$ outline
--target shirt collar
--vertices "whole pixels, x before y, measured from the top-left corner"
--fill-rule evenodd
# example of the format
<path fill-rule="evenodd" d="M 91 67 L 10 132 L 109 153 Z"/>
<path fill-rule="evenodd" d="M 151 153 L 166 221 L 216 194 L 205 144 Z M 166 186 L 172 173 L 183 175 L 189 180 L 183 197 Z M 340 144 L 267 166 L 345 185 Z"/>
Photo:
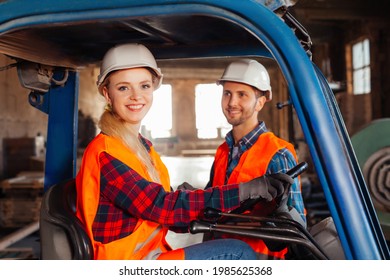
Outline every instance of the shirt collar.
<path fill-rule="evenodd" d="M 261 134 L 268 131 L 264 122 L 262 120 L 255 128 L 238 141 L 237 145 L 241 151 L 242 152 L 247 150 L 254 145 L 254 144 L 257 140 Z M 232 130 L 226 135 L 226 137 L 225 138 L 230 150 L 233 149 L 234 145 L 234 140 Z"/>

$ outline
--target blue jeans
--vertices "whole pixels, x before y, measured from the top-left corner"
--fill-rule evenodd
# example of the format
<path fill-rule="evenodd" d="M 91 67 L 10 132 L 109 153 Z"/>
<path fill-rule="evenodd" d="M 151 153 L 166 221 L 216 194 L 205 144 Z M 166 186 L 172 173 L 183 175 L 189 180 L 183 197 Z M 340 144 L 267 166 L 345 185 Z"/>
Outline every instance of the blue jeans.
<path fill-rule="evenodd" d="M 256 259 L 256 254 L 248 244 L 240 240 L 234 239 L 219 239 L 217 240 L 212 240 L 197 244 L 193 245 L 183 248 L 185 252 L 185 260 L 252 260 Z"/>

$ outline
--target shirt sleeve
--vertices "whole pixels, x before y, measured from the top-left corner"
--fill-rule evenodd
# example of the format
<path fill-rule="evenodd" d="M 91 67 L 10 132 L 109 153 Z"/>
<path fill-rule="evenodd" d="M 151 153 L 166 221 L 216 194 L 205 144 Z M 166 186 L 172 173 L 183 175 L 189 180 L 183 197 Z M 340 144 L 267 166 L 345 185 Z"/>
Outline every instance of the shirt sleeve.
<path fill-rule="evenodd" d="M 134 217 L 153 221 L 166 226 L 183 227 L 188 226 L 191 221 L 198 218 L 200 213 L 207 207 L 211 207 L 219 209 L 222 211 L 229 211 L 239 206 L 239 197 L 238 184 L 234 184 L 212 188 L 207 190 L 181 191 L 165 191 L 162 185 L 146 180 L 130 167 L 117 159 L 106 153 L 101 153 L 100 157 L 101 171 L 101 195 L 111 202 L 117 207 L 127 212 Z"/>
<path fill-rule="evenodd" d="M 278 151 L 271 160 L 268 167 L 266 174 L 277 173 L 286 173 L 290 169 L 297 165 L 295 158 L 289 150 L 284 148 Z M 294 178 L 294 184 L 291 186 L 289 198 L 288 197 L 287 205 L 295 208 L 298 212 L 305 223 L 306 223 L 305 209 L 302 195 L 301 191 L 301 187 L 299 178 Z"/>

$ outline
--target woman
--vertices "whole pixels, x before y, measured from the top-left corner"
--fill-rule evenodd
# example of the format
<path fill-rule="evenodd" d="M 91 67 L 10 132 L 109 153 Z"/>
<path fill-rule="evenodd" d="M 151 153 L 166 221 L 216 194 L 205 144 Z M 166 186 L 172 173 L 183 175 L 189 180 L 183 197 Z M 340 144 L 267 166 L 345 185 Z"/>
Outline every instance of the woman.
<path fill-rule="evenodd" d="M 168 171 L 149 141 L 139 134 L 141 122 L 151 107 L 153 98 L 153 92 L 161 85 L 162 75 L 153 56 L 147 48 L 139 44 L 124 44 L 110 49 L 104 57 L 97 83 L 99 92 L 103 95 L 107 103 L 106 109 L 99 122 L 101 133 L 94 138 L 85 150 L 80 170 L 76 177 L 77 197 L 77 215 L 84 223 L 94 246 L 94 255 L 96 259 L 255 259 L 255 254 L 246 243 L 236 240 L 217 240 L 191 246 L 173 251 L 165 240 L 168 228 L 187 229 L 190 222 L 198 217 L 199 213 L 208 206 L 217 208 L 223 211 L 229 211 L 239 206 L 240 202 L 248 198 L 261 196 L 271 199 L 284 188 L 281 181 L 271 181 L 264 177 L 260 178 L 255 182 L 216 187 L 209 190 L 181 191 L 171 192 Z"/>

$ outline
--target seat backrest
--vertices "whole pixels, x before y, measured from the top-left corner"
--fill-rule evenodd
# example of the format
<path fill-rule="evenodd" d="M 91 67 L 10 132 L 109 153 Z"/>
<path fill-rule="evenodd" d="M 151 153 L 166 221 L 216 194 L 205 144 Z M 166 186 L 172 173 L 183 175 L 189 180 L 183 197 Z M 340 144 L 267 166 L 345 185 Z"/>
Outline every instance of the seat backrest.
<path fill-rule="evenodd" d="M 57 184 L 48 189 L 45 193 L 42 200 L 40 216 L 40 233 L 41 259 L 46 260 L 84 260 L 93 259 L 93 249 L 91 241 L 84 229 L 83 225 L 76 215 L 76 188 L 74 179 L 71 179 Z"/>
<path fill-rule="evenodd" d="M 328 259 L 333 260 L 345 260 L 344 250 L 342 246 L 335 226 L 332 217 L 327 217 L 316 224 L 309 228 L 308 232 L 312 238 L 313 245 L 316 244 L 317 248 L 320 248 L 323 254 L 325 254 Z M 294 244 L 290 246 L 288 258 L 291 259 L 305 259 L 303 260 L 317 259 L 317 256 L 313 252 L 313 251 L 301 245 Z"/>
<path fill-rule="evenodd" d="M 321 247 L 331 260 L 345 260 L 345 255 L 332 217 L 328 217 L 311 227 L 310 232 L 313 237 L 316 241 Z"/>

